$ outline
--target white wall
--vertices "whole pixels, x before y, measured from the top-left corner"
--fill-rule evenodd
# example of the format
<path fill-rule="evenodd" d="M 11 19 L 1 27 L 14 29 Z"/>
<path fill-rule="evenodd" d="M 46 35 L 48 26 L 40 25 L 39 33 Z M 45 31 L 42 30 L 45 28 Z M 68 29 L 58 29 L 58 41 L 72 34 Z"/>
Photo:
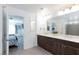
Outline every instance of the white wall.
<path fill-rule="evenodd" d="M 39 14 L 37 14 L 37 33 L 43 33 L 47 32 L 47 19 L 43 16 L 42 16 Z"/>
<path fill-rule="evenodd" d="M 0 56 L 2 53 L 2 6 L 0 4 Z"/>
<path fill-rule="evenodd" d="M 64 29 L 62 28 L 64 28 L 63 24 L 64 26 L 63 22 L 63 18 L 64 17 L 60 16 L 53 17 L 53 14 L 52 17 L 53 18 L 47 19 L 45 18 L 39 15 L 37 17 L 37 33 L 48 33 L 47 28 L 47 21 L 50 21 L 48 22 L 52 24 L 52 22 L 54 22 L 56 27 L 56 32 L 57 30 L 59 34 L 64 34 Z M 49 33 L 52 32 L 51 29 Z"/>
<path fill-rule="evenodd" d="M 37 35 L 36 31 L 37 29 L 36 28 L 36 13 L 34 13 L 31 15 L 31 19 L 30 22 L 35 22 L 35 23 L 31 24 L 33 25 L 32 28 L 30 23 L 30 32 L 31 30 L 30 35 L 30 40 L 31 38 L 30 43 L 31 48 L 32 47 L 37 46 Z"/>
<path fill-rule="evenodd" d="M 24 18 L 24 49 L 27 49 L 33 47 L 37 45 L 36 40 L 36 33 L 34 32 L 29 31 L 31 30 L 30 25 L 31 24 L 30 20 L 33 19 L 35 19 L 34 15 L 35 17 L 35 15 L 26 11 L 21 10 L 16 8 L 10 7 L 8 7 L 8 11 L 7 9 L 8 13 L 8 15 L 12 15 L 25 17 Z M 34 18 L 32 18 L 32 17 L 33 17 Z"/>
<path fill-rule="evenodd" d="M 37 13 L 37 33 L 48 33 L 50 31 L 47 31 L 47 24 L 48 26 L 47 22 L 50 22 L 50 18 L 51 19 L 56 16 L 57 16 L 57 13 L 53 13 L 48 9 L 43 10 L 45 9 L 41 10 L 38 12 Z"/>
<path fill-rule="evenodd" d="M 57 16 L 55 20 L 56 22 L 56 30 L 57 30 L 59 34 L 63 34 L 63 24 L 62 17 L 58 16 L 58 18 Z"/>

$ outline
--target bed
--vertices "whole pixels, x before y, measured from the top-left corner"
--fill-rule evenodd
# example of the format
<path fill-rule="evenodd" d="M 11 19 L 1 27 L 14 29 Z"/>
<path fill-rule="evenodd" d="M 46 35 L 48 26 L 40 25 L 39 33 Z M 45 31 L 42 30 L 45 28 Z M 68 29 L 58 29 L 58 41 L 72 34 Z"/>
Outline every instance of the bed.
<path fill-rule="evenodd" d="M 18 39 L 16 35 L 14 34 L 9 34 L 9 46 L 18 46 Z"/>

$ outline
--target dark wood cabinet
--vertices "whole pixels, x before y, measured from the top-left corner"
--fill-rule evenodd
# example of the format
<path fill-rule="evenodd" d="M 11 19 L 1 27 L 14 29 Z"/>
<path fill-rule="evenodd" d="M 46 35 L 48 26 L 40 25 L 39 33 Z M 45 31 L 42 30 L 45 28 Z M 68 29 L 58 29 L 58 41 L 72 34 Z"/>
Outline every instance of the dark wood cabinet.
<path fill-rule="evenodd" d="M 38 45 L 43 48 L 52 53 L 52 54 L 59 55 L 79 55 L 79 43 L 76 43 L 72 42 L 59 39 L 55 38 L 52 38 L 44 36 L 39 35 L 37 36 L 38 40 Z"/>
<path fill-rule="evenodd" d="M 64 55 L 77 55 L 78 53 L 78 49 L 71 46 L 66 45 L 65 44 L 63 48 L 65 49 L 63 51 Z"/>

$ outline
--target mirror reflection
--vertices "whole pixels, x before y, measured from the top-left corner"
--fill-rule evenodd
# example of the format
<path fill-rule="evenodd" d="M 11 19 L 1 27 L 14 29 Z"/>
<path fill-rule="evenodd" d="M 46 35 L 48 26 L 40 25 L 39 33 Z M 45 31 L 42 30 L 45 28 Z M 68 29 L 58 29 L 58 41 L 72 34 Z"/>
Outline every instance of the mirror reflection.
<path fill-rule="evenodd" d="M 47 31 L 52 32 L 50 33 L 55 33 L 55 32 L 59 34 L 73 35 L 77 35 L 78 37 L 79 33 L 79 22 L 78 18 L 79 20 L 78 14 L 79 16 L 79 11 L 74 11 L 76 12 L 73 12 L 66 14 L 54 17 L 53 17 L 47 21 Z"/>

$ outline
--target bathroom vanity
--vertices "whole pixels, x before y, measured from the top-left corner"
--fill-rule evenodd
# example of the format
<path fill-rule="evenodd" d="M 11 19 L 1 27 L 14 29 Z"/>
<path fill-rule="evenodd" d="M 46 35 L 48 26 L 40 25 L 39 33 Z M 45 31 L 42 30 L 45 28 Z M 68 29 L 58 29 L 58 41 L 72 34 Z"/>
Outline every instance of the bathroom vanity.
<path fill-rule="evenodd" d="M 38 45 L 51 53 L 57 55 L 79 55 L 79 37 L 77 36 L 63 35 L 59 35 L 55 36 L 51 34 L 39 34 L 37 35 L 38 41 Z"/>

